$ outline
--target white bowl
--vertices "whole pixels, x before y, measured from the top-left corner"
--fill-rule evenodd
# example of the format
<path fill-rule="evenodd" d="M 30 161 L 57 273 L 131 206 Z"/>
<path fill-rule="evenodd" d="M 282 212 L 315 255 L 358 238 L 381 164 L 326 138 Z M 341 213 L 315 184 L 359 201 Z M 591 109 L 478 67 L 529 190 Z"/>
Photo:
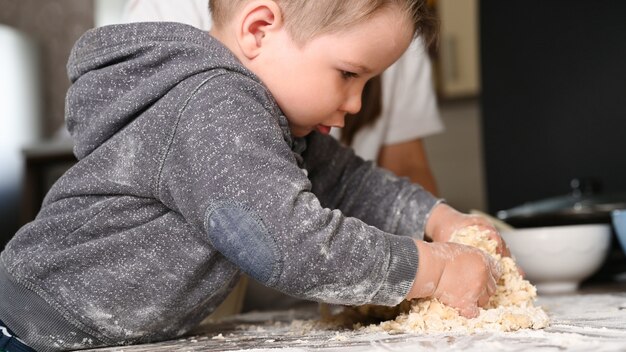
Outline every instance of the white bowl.
<path fill-rule="evenodd" d="M 607 256 L 611 241 L 611 227 L 607 224 L 589 224 L 587 225 L 580 225 L 528 228 L 502 232 L 501 235 L 508 245 L 515 260 L 525 273 L 528 280 L 536 286 L 539 293 L 561 293 L 575 291 L 583 280 L 589 277 L 597 271 L 603 263 Z"/>

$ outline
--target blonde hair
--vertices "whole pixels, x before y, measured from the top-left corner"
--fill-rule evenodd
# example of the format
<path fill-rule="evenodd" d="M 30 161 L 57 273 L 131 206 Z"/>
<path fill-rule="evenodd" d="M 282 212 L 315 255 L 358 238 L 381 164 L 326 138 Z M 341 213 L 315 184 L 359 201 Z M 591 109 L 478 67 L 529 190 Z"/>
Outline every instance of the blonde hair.
<path fill-rule="evenodd" d="M 434 17 L 430 12 L 425 0 L 274 0 L 282 10 L 283 19 L 290 34 L 296 42 L 303 43 L 316 36 L 342 30 L 367 20 L 382 9 L 397 5 L 413 24 L 414 33 L 423 37 L 426 43 L 432 42 L 435 37 L 437 23 Z M 249 0 L 209 0 L 209 4 L 212 14 L 214 26 L 220 28 L 231 21 L 237 10 Z"/>

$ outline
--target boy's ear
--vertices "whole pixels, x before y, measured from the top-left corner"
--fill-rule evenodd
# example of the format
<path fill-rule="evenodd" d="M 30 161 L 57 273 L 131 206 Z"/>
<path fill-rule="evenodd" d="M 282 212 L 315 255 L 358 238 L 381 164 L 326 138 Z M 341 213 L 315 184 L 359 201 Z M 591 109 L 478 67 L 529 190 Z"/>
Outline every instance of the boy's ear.
<path fill-rule="evenodd" d="M 271 0 L 260 0 L 250 2 L 245 6 L 239 21 L 239 27 L 237 33 L 237 41 L 242 53 L 249 59 L 255 58 L 261 51 L 267 35 L 281 28 L 283 24 L 282 19 L 282 13 L 280 8 L 276 2 Z"/>

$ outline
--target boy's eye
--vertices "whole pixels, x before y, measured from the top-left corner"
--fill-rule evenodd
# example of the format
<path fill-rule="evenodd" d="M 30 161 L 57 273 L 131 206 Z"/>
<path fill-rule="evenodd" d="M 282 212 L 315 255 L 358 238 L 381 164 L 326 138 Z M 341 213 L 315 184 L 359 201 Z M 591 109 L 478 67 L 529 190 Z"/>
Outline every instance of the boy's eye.
<path fill-rule="evenodd" d="M 353 72 L 345 71 L 342 70 L 341 72 L 342 78 L 347 79 L 359 77 L 357 76 L 359 75 Z"/>

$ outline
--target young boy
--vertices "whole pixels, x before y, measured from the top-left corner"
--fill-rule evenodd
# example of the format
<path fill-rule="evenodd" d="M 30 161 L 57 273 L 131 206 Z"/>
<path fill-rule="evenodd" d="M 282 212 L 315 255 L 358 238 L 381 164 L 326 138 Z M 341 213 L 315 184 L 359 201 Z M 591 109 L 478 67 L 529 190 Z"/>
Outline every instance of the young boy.
<path fill-rule="evenodd" d="M 217 307 L 243 272 L 267 285 L 297 297 L 333 303 L 394 305 L 406 298 L 435 296 L 467 316 L 475 316 L 493 293 L 500 273 L 491 260 L 479 250 L 445 242 L 454 230 L 474 223 L 490 229 L 506 255 L 505 245 L 486 220 L 461 214 L 417 186 L 372 166 L 327 136 L 332 127 L 342 127 L 345 114 L 359 111 L 362 86 L 396 60 L 408 46 L 416 30 L 424 27 L 421 0 L 212 0 L 214 27 L 211 35 L 182 24 L 146 23 L 106 27 L 87 32 L 74 47 L 67 67 L 73 84 L 67 95 L 67 125 L 75 141 L 75 153 L 80 161 L 52 187 L 37 218 L 19 231 L 0 256 L 0 318 L 3 327 L 11 329 L 13 346 L 27 345 L 39 351 L 55 351 L 166 340 L 183 335 Z M 424 234 L 435 242 L 422 242 Z"/>

